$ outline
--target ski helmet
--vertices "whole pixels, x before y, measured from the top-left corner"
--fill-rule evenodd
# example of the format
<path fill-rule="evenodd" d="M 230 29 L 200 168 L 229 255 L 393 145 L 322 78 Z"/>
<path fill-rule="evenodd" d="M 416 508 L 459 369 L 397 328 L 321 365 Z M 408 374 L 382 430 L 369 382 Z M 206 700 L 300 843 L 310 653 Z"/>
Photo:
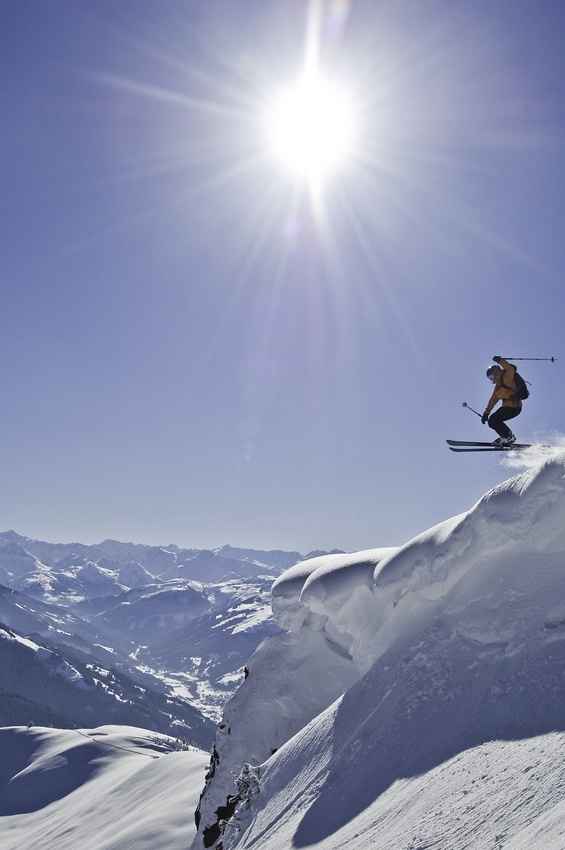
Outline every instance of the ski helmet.
<path fill-rule="evenodd" d="M 490 366 L 489 366 L 486 372 L 486 376 L 491 379 L 493 378 L 496 373 L 501 369 L 498 365 L 492 365 Z"/>

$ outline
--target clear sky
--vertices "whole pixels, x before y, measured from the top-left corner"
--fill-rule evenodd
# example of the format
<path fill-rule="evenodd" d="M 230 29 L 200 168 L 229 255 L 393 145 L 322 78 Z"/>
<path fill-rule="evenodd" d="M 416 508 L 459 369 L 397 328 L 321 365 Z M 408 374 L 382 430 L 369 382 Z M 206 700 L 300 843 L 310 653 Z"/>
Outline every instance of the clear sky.
<path fill-rule="evenodd" d="M 454 456 L 444 438 L 495 438 L 462 401 L 482 412 L 491 390 L 484 373 L 493 356 L 557 357 L 557 361 L 522 364 L 533 393 L 514 429 L 521 441 L 565 430 L 563 319 L 565 164 L 564 152 L 565 4 L 560 0 L 334 0 L 2 0 L 0 5 L 1 333 L 0 528 L 51 541 L 96 543 L 107 537 L 143 543 L 213 548 L 222 545 L 299 550 L 392 546 L 463 510 L 510 473 L 496 455 Z M 308 180 L 275 155 L 265 127 L 280 92 L 309 68 L 342 88 L 355 128 L 344 158 L 332 172 Z M 325 132 L 328 146 L 338 129 Z"/>

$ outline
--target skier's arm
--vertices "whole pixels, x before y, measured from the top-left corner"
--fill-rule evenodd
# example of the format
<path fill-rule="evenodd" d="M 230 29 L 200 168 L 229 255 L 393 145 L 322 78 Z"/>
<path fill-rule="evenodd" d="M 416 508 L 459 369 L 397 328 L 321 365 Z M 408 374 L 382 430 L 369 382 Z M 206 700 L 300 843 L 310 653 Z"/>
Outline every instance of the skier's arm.
<path fill-rule="evenodd" d="M 503 358 L 499 356 L 494 356 L 493 360 L 498 363 L 504 372 L 508 374 L 509 378 L 513 379 L 514 374 L 516 370 L 516 366 Z"/>
<path fill-rule="evenodd" d="M 498 388 L 495 388 L 488 403 L 486 407 L 482 418 L 483 424 L 486 420 L 499 399 L 498 396 Z"/>
<path fill-rule="evenodd" d="M 502 382 L 505 388 L 516 391 L 517 387 L 515 379 L 516 370 L 516 366 L 503 358 L 496 355 L 493 359 L 503 370 L 503 377 Z"/>

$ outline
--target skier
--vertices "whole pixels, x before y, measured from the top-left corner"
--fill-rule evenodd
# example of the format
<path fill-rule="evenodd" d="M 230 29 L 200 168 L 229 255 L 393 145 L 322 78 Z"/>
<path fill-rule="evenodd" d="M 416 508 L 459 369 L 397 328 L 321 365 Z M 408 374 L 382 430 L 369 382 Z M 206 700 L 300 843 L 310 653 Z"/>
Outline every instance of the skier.
<path fill-rule="evenodd" d="M 522 404 L 515 380 L 516 367 L 500 356 L 492 357 L 497 365 L 490 366 L 485 373 L 495 386 L 491 397 L 481 418 L 483 424 L 488 423 L 489 427 L 496 431 L 499 436 L 492 444 L 496 446 L 503 446 L 512 445 L 516 439 L 510 428 L 506 425 L 506 421 L 518 416 L 522 409 Z M 502 406 L 490 415 L 498 401 L 502 401 Z"/>

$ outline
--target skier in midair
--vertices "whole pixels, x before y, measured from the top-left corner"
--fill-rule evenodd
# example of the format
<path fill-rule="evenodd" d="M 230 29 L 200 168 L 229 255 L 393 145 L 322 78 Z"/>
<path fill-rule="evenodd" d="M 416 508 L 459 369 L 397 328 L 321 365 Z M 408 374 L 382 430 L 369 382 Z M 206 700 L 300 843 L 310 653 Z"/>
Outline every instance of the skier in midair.
<path fill-rule="evenodd" d="M 494 388 L 490 399 L 481 418 L 481 422 L 489 425 L 499 436 L 492 444 L 500 446 L 512 445 L 517 439 L 505 422 L 521 414 L 522 404 L 515 379 L 516 367 L 500 356 L 494 356 L 493 359 L 497 365 L 490 366 L 486 372 L 487 377 L 493 382 Z M 498 401 L 502 402 L 501 407 L 491 414 Z"/>

